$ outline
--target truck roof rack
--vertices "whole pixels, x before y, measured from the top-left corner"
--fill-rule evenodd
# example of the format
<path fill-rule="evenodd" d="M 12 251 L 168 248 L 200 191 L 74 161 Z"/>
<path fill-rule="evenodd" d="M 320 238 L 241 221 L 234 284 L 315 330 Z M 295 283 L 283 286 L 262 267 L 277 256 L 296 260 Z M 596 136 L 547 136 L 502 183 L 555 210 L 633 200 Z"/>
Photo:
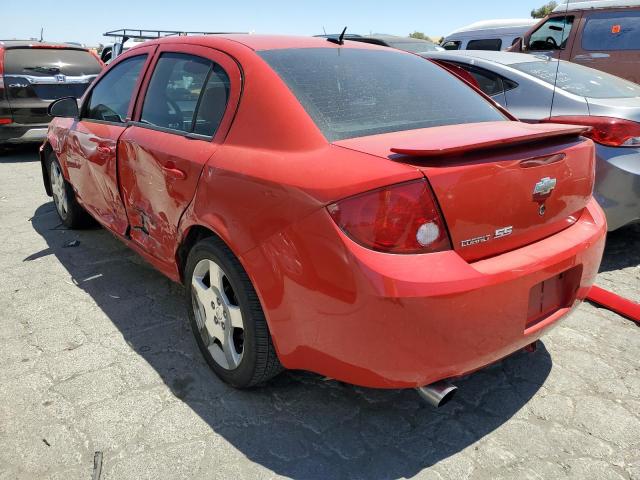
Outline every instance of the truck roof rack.
<path fill-rule="evenodd" d="M 147 40 L 170 36 L 206 35 L 248 33 L 246 32 L 206 32 L 180 31 L 176 30 L 172 31 L 149 29 L 128 29 L 124 28 L 106 32 L 102 35 L 109 37 L 117 37 L 122 38 L 124 42 L 129 39 L 143 39 Z"/>

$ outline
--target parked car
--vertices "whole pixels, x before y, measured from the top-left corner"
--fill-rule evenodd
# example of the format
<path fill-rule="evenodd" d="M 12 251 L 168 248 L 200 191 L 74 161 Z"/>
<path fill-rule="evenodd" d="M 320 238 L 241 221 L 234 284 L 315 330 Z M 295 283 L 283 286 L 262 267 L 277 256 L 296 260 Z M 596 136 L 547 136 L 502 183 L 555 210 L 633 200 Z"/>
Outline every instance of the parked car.
<path fill-rule="evenodd" d="M 640 84 L 640 0 L 588 0 L 572 2 L 560 5 L 547 17 L 534 26 L 523 37 L 522 41 L 516 43 L 509 51 L 548 55 L 552 57 L 577 63 L 609 73 Z"/>
<path fill-rule="evenodd" d="M 53 100 L 68 96 L 81 97 L 88 86 L 102 70 L 103 65 L 97 57 L 86 49 L 64 44 L 57 44 L 32 41 L 0 41 L 0 145 L 19 143 L 40 142 L 44 140 L 50 118 L 47 114 L 47 108 Z"/>
<path fill-rule="evenodd" d="M 173 37 L 148 42 L 119 55 L 83 97 L 80 108 L 74 100 L 60 99 L 51 106 L 52 122 L 41 155 L 45 187 L 66 227 L 79 227 L 89 214 L 171 279 L 184 284 L 188 315 L 199 347 L 214 372 L 237 388 L 263 383 L 284 368 L 309 370 L 350 383 L 379 388 L 416 388 L 435 405 L 447 400 L 456 388 L 439 381 L 471 372 L 531 344 L 585 298 L 599 268 L 606 231 L 604 214 L 593 198 L 594 142 L 581 136 L 586 127 L 518 122 L 453 75 L 414 54 L 358 42 L 334 43 L 331 39 L 250 35 L 220 35 L 204 37 Z"/>
<path fill-rule="evenodd" d="M 480 21 L 461 28 L 450 33 L 442 40 L 441 45 L 445 50 L 505 50 L 510 47 L 526 33 L 537 21 L 533 19 L 503 19 L 497 20 Z"/>
<path fill-rule="evenodd" d="M 593 130 L 585 134 L 596 142 L 596 181 L 594 195 L 606 213 L 609 230 L 614 230 L 631 223 L 640 221 L 640 86 L 628 81 L 597 70 L 564 61 L 552 60 L 548 57 L 502 52 L 448 52 L 444 54 L 425 55 L 457 73 L 467 74 L 465 78 L 520 119 L 527 122 L 549 121 L 590 126 Z"/>
<path fill-rule="evenodd" d="M 418 53 L 432 51 L 442 51 L 444 49 L 433 42 L 427 40 L 408 37 L 380 34 L 373 34 L 371 35 L 358 35 L 348 37 L 348 40 L 395 48 L 401 50 L 414 53 Z"/>

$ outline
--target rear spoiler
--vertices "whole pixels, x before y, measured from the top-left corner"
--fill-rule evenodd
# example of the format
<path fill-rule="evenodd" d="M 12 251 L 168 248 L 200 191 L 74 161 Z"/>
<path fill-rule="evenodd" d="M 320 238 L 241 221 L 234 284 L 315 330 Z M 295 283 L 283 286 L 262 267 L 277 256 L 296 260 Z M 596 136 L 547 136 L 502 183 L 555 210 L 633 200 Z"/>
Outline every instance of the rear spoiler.
<path fill-rule="evenodd" d="M 577 137 L 588 131 L 591 127 L 569 125 L 549 124 L 529 124 L 521 122 L 488 122 L 484 124 L 474 124 L 472 128 L 468 128 L 458 125 L 456 129 L 449 129 L 446 133 L 442 130 L 435 136 L 427 135 L 403 139 L 405 144 L 392 147 L 391 152 L 398 154 L 416 157 L 426 157 L 445 156 L 455 154 L 520 145 L 550 139 L 564 137 Z M 499 123 L 506 123 L 510 126 L 506 128 Z"/>

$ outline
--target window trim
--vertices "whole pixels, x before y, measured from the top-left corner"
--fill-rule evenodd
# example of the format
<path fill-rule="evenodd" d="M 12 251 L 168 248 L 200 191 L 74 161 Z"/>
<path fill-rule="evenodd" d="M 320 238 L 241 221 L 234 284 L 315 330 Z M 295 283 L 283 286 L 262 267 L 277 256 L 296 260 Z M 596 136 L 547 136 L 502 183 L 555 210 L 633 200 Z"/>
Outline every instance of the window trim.
<path fill-rule="evenodd" d="M 197 140 L 211 141 L 215 135 L 211 136 L 203 135 L 165 127 L 163 127 L 140 121 L 135 121 L 131 120 L 126 123 L 126 125 L 131 126 L 135 126 L 141 128 L 172 134 L 190 139 Z"/>
<path fill-rule="evenodd" d="M 142 82 L 145 77 L 157 46 L 150 46 L 133 49 L 120 56 L 112 63 L 97 77 L 84 94 L 81 101 L 80 114 L 78 121 L 116 126 L 122 126 L 125 128 L 130 120 L 137 102 Z M 145 56 L 146 58 L 134 87 L 129 104 L 126 119 L 122 122 L 115 122 L 85 117 L 87 107 L 94 90 L 101 81 L 107 75 L 119 64 L 127 60 L 139 56 Z"/>

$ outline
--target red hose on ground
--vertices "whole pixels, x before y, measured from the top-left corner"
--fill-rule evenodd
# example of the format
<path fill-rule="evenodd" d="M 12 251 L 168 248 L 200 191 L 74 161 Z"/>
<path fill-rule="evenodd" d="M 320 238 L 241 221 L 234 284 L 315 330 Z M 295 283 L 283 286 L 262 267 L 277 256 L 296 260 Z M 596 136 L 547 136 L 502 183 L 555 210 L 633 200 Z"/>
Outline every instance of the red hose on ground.
<path fill-rule="evenodd" d="M 640 324 L 640 304 L 617 295 L 594 285 L 591 289 L 587 297 L 590 301 L 628 318 Z"/>

